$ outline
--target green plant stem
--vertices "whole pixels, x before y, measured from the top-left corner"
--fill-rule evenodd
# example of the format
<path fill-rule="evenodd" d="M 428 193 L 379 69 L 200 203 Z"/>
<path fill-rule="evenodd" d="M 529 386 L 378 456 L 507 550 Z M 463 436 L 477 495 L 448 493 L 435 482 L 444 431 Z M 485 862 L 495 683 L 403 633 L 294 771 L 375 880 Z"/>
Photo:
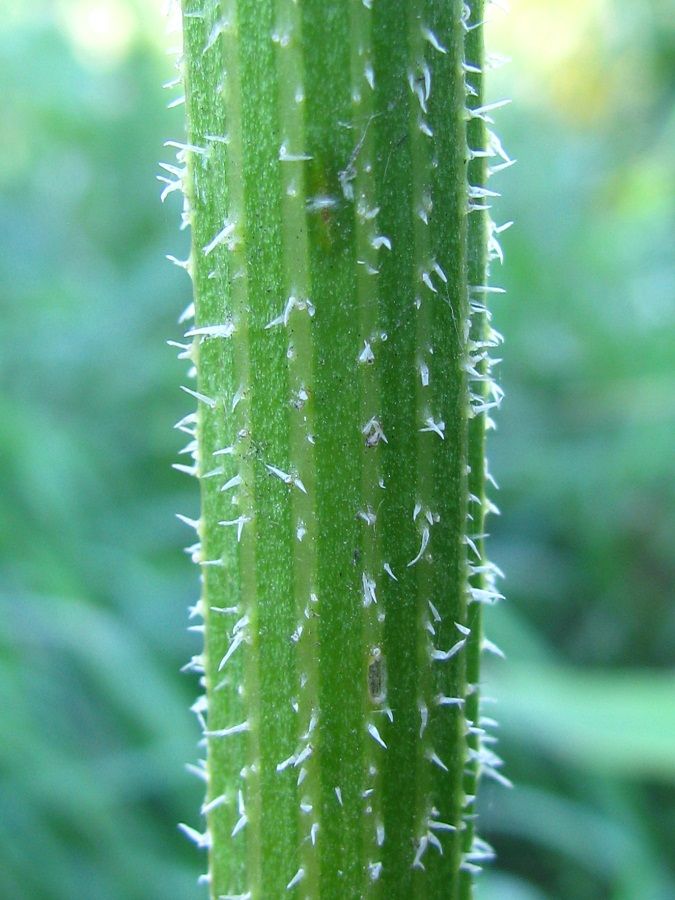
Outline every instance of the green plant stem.
<path fill-rule="evenodd" d="M 488 342 L 489 322 L 475 300 L 485 282 L 488 226 L 468 185 L 484 185 L 485 160 L 466 151 L 486 146 L 482 117 L 466 113 L 465 61 L 482 63 L 482 29 L 466 30 L 458 0 L 409 0 L 395 4 L 362 0 L 243 0 L 220 3 L 184 0 L 184 69 L 188 140 L 179 153 L 193 243 L 187 267 L 194 281 L 195 322 L 186 351 L 196 367 L 198 416 L 185 422 L 203 499 L 193 556 L 201 567 L 205 648 L 195 667 L 203 671 L 207 793 L 205 809 L 211 897 L 468 897 L 475 849 L 471 800 L 481 762 L 477 689 L 481 634 L 479 592 L 487 589 L 482 543 L 485 471 L 483 446 L 486 415 L 475 406 L 489 396 L 489 365 L 473 345 Z"/>

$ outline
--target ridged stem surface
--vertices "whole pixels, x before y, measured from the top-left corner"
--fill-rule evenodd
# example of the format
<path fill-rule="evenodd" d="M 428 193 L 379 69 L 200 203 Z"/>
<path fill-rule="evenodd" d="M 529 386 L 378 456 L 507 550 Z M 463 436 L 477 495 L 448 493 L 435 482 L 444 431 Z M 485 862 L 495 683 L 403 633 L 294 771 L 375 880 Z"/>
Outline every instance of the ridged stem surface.
<path fill-rule="evenodd" d="M 188 433 L 203 504 L 192 553 L 202 572 L 202 596 L 194 612 L 204 618 L 205 651 L 192 664 L 202 674 L 206 697 L 195 705 L 205 727 L 206 832 L 194 837 L 209 850 L 209 883 L 212 898 L 438 898 L 471 896 L 471 873 L 482 847 L 474 835 L 472 798 L 485 757 L 478 706 L 481 601 L 495 594 L 482 543 L 485 495 L 484 431 L 493 388 L 486 351 L 495 340 L 484 305 L 490 225 L 484 207 L 487 145 L 482 83 L 482 3 L 470 11 L 457 0 L 184 0 L 182 73 L 189 131 L 174 173 L 184 189 L 193 250 L 185 265 L 194 282 L 195 320 L 187 329 L 184 353 L 195 365 L 197 413 L 178 424 Z"/>

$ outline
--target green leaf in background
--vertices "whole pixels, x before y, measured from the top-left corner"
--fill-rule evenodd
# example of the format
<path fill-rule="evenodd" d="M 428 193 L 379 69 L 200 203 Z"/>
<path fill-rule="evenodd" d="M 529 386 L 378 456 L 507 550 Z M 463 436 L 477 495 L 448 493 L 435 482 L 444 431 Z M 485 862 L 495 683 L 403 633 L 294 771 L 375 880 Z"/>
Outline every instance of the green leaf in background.
<path fill-rule="evenodd" d="M 501 666 L 493 679 L 486 676 L 488 690 L 499 702 L 498 717 L 502 731 L 520 742 L 524 739 L 530 745 L 565 764 L 606 775 L 675 783 L 675 672 L 638 670 L 609 672 L 548 665 L 540 662 L 509 662 Z"/>

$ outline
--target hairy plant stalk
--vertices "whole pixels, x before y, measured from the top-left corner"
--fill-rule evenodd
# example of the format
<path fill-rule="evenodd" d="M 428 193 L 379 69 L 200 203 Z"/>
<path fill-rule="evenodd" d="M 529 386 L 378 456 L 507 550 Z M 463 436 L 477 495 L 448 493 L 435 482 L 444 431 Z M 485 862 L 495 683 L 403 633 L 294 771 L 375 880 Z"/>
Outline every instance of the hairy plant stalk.
<path fill-rule="evenodd" d="M 488 258 L 499 250 L 488 216 L 487 158 L 502 154 L 483 105 L 482 1 L 467 7 L 456 0 L 184 0 L 182 72 L 189 130 L 166 188 L 183 187 L 193 250 L 184 265 L 194 281 L 194 319 L 181 352 L 194 363 L 198 409 L 181 422 L 201 487 L 202 508 L 192 553 L 202 572 L 202 596 L 193 613 L 204 618 L 204 651 L 191 665 L 202 673 L 206 696 L 195 705 L 204 727 L 205 831 L 185 830 L 209 851 L 208 881 L 212 898 L 470 897 L 472 873 L 491 850 L 474 835 L 474 797 L 480 770 L 497 775 L 498 759 L 483 746 L 478 690 L 482 603 L 497 600 L 493 570 L 484 555 L 485 482 L 484 437 L 489 411 L 501 398 L 490 376 L 489 351 L 497 342 L 486 307 Z"/>

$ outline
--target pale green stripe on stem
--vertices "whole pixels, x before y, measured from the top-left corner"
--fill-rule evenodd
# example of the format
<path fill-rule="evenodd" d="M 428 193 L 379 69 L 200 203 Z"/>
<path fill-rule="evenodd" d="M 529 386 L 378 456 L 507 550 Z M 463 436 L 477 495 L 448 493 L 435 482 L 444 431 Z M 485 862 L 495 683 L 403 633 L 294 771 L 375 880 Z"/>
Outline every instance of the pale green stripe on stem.
<path fill-rule="evenodd" d="M 291 754 L 277 764 L 280 778 L 291 779 L 298 789 L 298 835 L 301 842 L 297 868 L 293 875 L 307 896 L 319 896 L 321 871 L 317 842 L 321 841 L 321 788 L 316 738 L 320 715 L 318 691 L 319 667 L 318 620 L 321 611 L 316 590 L 316 547 L 317 531 L 314 459 L 314 354 L 312 328 L 315 305 L 309 274 L 309 258 L 306 215 L 304 98 L 305 92 L 302 47 L 302 27 L 300 11 L 292 0 L 278 0 L 272 39 L 276 48 L 280 118 L 280 170 L 282 218 L 283 296 L 277 315 L 267 327 L 281 330 L 287 337 L 289 441 L 291 468 L 289 475 L 297 489 L 292 491 L 293 569 L 297 624 L 292 639 L 297 645 L 298 671 L 293 702 L 297 720 L 296 744 Z"/>
<path fill-rule="evenodd" d="M 365 738 L 361 777 L 364 862 L 371 883 L 364 896 L 379 896 L 382 847 L 385 837 L 383 805 L 383 776 L 381 758 L 386 749 L 387 700 L 386 695 L 386 658 L 383 647 L 384 598 L 383 581 L 389 578 L 384 569 L 378 526 L 378 514 L 383 497 L 381 459 L 386 437 L 381 429 L 380 353 L 383 341 L 378 309 L 378 276 L 380 257 L 391 250 L 390 238 L 379 233 L 375 169 L 376 152 L 374 114 L 375 73 L 372 55 L 372 11 L 359 0 L 351 0 L 351 47 L 352 153 L 341 178 L 342 199 L 353 201 L 353 222 L 357 262 L 356 283 L 359 335 L 358 369 L 362 447 L 360 502 L 356 513 L 362 537 L 353 562 L 362 577 L 363 642 L 358 683 L 362 699 L 362 715 Z"/>

